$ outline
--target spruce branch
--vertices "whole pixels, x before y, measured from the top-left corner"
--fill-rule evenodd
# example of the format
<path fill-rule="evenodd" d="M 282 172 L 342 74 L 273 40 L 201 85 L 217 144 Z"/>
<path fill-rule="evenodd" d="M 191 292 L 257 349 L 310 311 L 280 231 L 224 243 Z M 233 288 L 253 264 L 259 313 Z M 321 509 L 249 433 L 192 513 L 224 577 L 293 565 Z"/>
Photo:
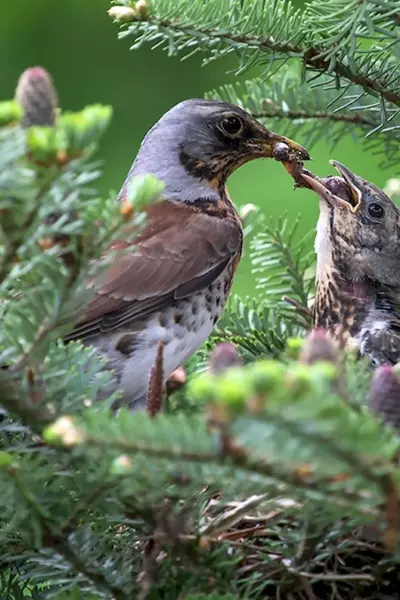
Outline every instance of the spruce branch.
<path fill-rule="evenodd" d="M 32 401 L 32 396 L 22 388 L 19 380 L 16 376 L 10 377 L 4 369 L 0 369 L 0 376 L 1 406 L 14 415 L 18 415 L 25 424 L 29 426 L 32 431 L 36 433 L 41 434 L 44 427 L 54 421 L 55 414 L 50 408 L 39 401 Z"/>
<path fill-rule="evenodd" d="M 264 223 L 263 230 L 252 241 L 250 255 L 253 267 L 253 272 L 257 274 L 257 287 L 263 292 L 266 303 L 271 306 L 278 307 L 281 312 L 286 313 L 289 309 L 283 301 L 287 296 L 292 304 L 297 303 L 295 314 L 291 309 L 291 319 L 300 326 L 309 327 L 312 323 L 311 314 L 309 310 L 309 303 L 314 284 L 312 278 L 307 273 L 314 261 L 309 234 L 300 240 L 296 240 L 296 235 L 299 219 L 295 222 L 293 226 L 289 229 L 286 217 L 280 219 L 277 225 Z"/>
<path fill-rule="evenodd" d="M 302 19 L 300 11 L 295 11 L 290 2 L 279 0 L 247 2 L 214 0 L 212 12 L 207 1 L 193 3 L 182 0 L 173 3 L 169 0 L 161 0 L 149 6 L 145 14 L 136 15 L 133 10 L 129 22 L 122 25 L 127 28 L 119 33 L 119 37 L 134 37 L 133 49 L 145 42 L 154 42 L 167 48 L 170 55 L 185 52 L 190 55 L 199 50 L 206 50 L 208 55 L 204 62 L 235 52 L 239 54 L 240 60 L 239 73 L 256 64 L 263 64 L 264 76 L 274 60 L 284 61 L 288 58 L 297 58 L 311 71 L 322 73 L 356 84 L 372 95 L 379 96 L 385 101 L 400 106 L 400 94 L 398 85 L 400 74 L 389 51 L 383 50 L 376 56 L 367 58 L 355 48 L 351 54 L 344 52 L 333 43 L 334 37 L 323 40 L 318 32 L 313 36 L 310 21 L 313 17 Z M 334 4 L 336 0 L 331 0 L 332 10 L 332 19 L 336 18 Z M 375 3 L 374 11 L 379 11 Z M 364 0 L 362 5 L 369 5 Z"/>
<path fill-rule="evenodd" d="M 0 268 L 0 283 L 2 283 L 15 264 L 14 260 L 16 259 L 20 245 L 26 241 L 26 235 L 33 226 L 38 214 L 39 209 L 45 197 L 58 177 L 58 173 L 53 170 L 43 178 L 35 195 L 31 202 L 22 222 L 18 224 L 18 228 L 14 226 L 12 231 L 8 232 L 4 249 L 1 257 Z"/>
<path fill-rule="evenodd" d="M 287 119 L 292 121 L 301 120 L 323 120 L 341 123 L 349 123 L 355 125 L 364 125 L 370 127 L 374 126 L 375 124 L 372 120 L 368 120 L 362 113 L 351 113 L 345 114 L 323 111 L 310 111 L 308 112 L 304 110 L 285 110 L 282 108 L 278 108 L 275 106 L 271 106 L 270 110 L 266 109 L 259 112 L 255 111 L 252 115 L 257 119 L 271 119 L 269 118 Z"/>
<path fill-rule="evenodd" d="M 366 39 L 375 38 L 380 46 L 370 49 L 371 52 L 379 52 L 382 46 L 388 48 L 398 41 L 398 30 L 396 31 L 397 22 L 399 15 L 398 3 L 394 0 L 350 0 L 332 0 L 323 4 L 314 0 L 306 4 L 305 19 L 309 26 L 313 28 L 313 32 L 330 50 L 326 53 L 326 57 L 353 55 L 359 50 L 359 43 Z"/>
<path fill-rule="evenodd" d="M 305 494 L 315 492 L 322 498 L 342 507 L 350 507 L 357 503 L 361 514 L 372 516 L 377 514 L 373 508 L 363 506 L 365 499 L 364 494 L 354 491 L 340 490 L 340 494 L 336 494 L 329 488 L 331 484 L 334 489 L 336 482 L 335 478 L 318 479 L 311 477 L 305 472 L 303 477 L 301 471 L 285 469 L 282 465 L 278 466 L 256 457 L 239 452 L 227 451 L 223 457 L 219 452 L 209 453 L 198 453 L 188 450 L 179 449 L 165 446 L 157 448 L 150 444 L 131 441 L 120 441 L 111 442 L 103 438 L 86 436 L 84 443 L 95 448 L 110 448 L 128 454 L 142 454 L 150 458 L 166 459 L 170 462 L 182 462 L 202 464 L 210 466 L 226 463 L 246 472 L 252 476 L 260 476 L 270 481 L 283 492 L 288 493 L 295 490 L 302 490 Z"/>
<path fill-rule="evenodd" d="M 291 493 L 301 490 L 306 496 L 316 494 L 338 506 L 356 507 L 363 514 L 374 515 L 375 511 L 363 490 L 341 487 L 339 492 L 337 488 L 340 478 L 335 474 L 331 476 L 321 475 L 305 467 L 291 466 L 283 460 L 275 462 L 243 445 L 238 445 L 224 426 L 221 430 L 221 440 L 217 447 L 211 434 L 206 432 L 206 424 L 196 419 L 159 415 L 153 419 L 144 414 L 127 415 L 122 413 L 115 418 L 112 431 L 105 433 L 96 417 L 92 415 L 90 419 L 73 424 L 75 445 L 79 448 L 94 448 L 104 453 L 116 451 L 122 454 L 115 462 L 114 472 L 129 478 L 134 482 L 137 468 L 141 468 L 136 460 L 130 460 L 130 456 L 144 456 L 148 461 L 157 460 L 183 466 L 192 464 L 203 465 L 207 472 L 212 465 L 223 467 L 235 478 L 235 471 L 231 473 L 232 465 L 238 472 L 246 472 L 250 478 L 262 478 L 257 487 L 260 491 L 267 486 L 277 487 L 281 492 Z M 57 422 L 46 430 L 44 435 L 47 443 L 69 444 L 65 434 Z M 296 436 L 299 432 L 292 423 L 282 421 L 279 415 L 269 413 L 268 417 L 279 423 L 278 427 L 291 427 L 291 433 Z M 331 445 L 333 454 L 337 453 L 350 466 L 349 461 L 358 459 L 353 455 L 348 454 L 341 448 Z M 362 465 L 361 470 L 363 475 L 377 483 L 381 481 L 368 468 L 364 473 Z M 202 481 L 201 472 L 197 471 L 196 479 L 200 485 Z M 167 484 L 168 472 L 166 472 L 163 485 Z"/>
<path fill-rule="evenodd" d="M 280 309 L 284 307 L 276 306 L 266 298 L 260 300 L 252 298 L 243 299 L 237 296 L 232 296 L 222 316 L 216 325 L 210 344 L 228 341 L 237 346 L 245 358 L 251 361 L 261 356 L 267 356 L 278 357 L 285 351 L 287 338 L 297 336 L 304 327 L 304 319 L 300 319 L 300 326 L 297 318 L 284 318 Z"/>
<path fill-rule="evenodd" d="M 19 469 L 11 464 L 6 470 L 7 475 L 25 503 L 40 527 L 43 546 L 50 548 L 65 559 L 77 573 L 82 575 L 93 584 L 95 588 L 100 590 L 109 594 L 117 600 L 128 600 L 129 596 L 124 593 L 123 590 L 108 581 L 97 565 L 90 564 L 87 557 L 81 558 L 68 540 L 68 535 L 55 526 L 53 521 L 47 511 L 40 505 L 35 497 L 28 488 Z"/>

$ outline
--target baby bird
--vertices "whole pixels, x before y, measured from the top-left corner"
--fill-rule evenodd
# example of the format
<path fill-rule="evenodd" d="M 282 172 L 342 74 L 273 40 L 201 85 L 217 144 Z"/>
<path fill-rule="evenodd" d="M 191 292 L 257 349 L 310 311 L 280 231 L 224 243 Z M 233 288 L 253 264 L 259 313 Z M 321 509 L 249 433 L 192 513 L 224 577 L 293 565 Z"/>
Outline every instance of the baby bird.
<path fill-rule="evenodd" d="M 400 360 L 400 210 L 381 189 L 351 172 L 348 168 L 336 161 L 330 161 L 339 172 L 340 177 L 313 178 L 310 174 L 302 173 L 303 181 L 318 194 L 320 209 L 315 246 L 317 256 L 316 299 L 314 309 L 315 327 L 324 327 L 337 342 L 344 345 L 356 345 L 362 355 L 368 356 L 373 365 L 394 364 Z"/>

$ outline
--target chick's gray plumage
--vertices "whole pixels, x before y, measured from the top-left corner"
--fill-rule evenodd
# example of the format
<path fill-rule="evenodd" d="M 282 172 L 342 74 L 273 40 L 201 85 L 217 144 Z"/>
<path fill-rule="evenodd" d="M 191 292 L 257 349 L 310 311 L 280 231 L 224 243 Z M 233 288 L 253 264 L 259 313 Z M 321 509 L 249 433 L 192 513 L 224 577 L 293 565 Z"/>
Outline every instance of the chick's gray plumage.
<path fill-rule="evenodd" d="M 317 290 L 315 306 L 315 324 L 327 329 L 335 339 L 342 343 L 355 344 L 363 355 L 368 356 L 374 365 L 393 364 L 400 360 L 400 210 L 384 192 L 372 183 L 356 175 L 339 163 L 332 161 L 343 177 L 317 180 L 306 177 L 307 182 L 320 196 L 320 214 L 315 245 L 317 254 Z"/>

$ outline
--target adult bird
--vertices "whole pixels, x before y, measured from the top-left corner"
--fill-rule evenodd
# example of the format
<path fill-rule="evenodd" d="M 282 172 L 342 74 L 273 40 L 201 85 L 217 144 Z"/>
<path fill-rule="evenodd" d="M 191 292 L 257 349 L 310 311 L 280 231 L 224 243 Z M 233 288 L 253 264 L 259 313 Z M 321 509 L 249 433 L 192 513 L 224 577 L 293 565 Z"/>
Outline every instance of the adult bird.
<path fill-rule="evenodd" d="M 361 354 L 367 356 L 374 365 L 393 364 L 400 360 L 400 210 L 381 189 L 351 172 L 348 168 L 336 161 L 330 161 L 339 172 L 340 177 L 315 178 L 309 174 L 301 174 L 306 184 L 318 194 L 320 210 L 315 243 L 317 258 L 315 317 L 315 327 L 324 327 L 338 342 L 358 347 Z"/>
<path fill-rule="evenodd" d="M 82 340 L 85 344 L 94 346 L 108 358 L 108 366 L 113 369 L 122 393 L 122 403 L 134 408 L 144 408 L 151 370 L 161 341 L 163 346 L 163 378 L 165 382 L 170 374 L 199 348 L 209 336 L 223 309 L 241 256 L 243 234 L 240 220 L 226 190 L 226 180 L 233 171 L 250 160 L 262 157 L 273 157 L 275 147 L 285 144 L 301 159 L 309 158 L 307 152 L 295 142 L 271 132 L 240 108 L 225 102 L 192 99 L 180 103 L 167 112 L 147 134 L 119 195 L 119 201 L 124 199 L 129 181 L 136 175 L 151 173 L 165 184 L 161 201 L 147 208 L 147 224 L 134 239 L 127 242 L 126 246 L 133 244 L 132 251 L 117 257 L 95 284 L 95 296 L 86 309 L 83 318 L 65 340 Z"/>

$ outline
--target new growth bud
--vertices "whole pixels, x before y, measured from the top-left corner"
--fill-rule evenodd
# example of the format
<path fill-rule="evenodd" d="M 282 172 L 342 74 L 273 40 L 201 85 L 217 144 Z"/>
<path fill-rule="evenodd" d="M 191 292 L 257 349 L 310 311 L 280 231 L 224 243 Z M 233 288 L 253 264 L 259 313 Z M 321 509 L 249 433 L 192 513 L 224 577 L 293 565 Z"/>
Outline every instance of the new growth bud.
<path fill-rule="evenodd" d="M 146 18 L 148 15 L 148 8 L 147 1 L 145 0 L 138 0 L 135 5 L 135 10 L 137 14 L 140 18 Z"/>
<path fill-rule="evenodd" d="M 138 0 L 133 8 L 128 6 L 117 5 L 112 7 L 107 11 L 109 16 L 115 20 L 121 23 L 127 23 L 132 22 L 138 20 L 145 19 L 148 15 L 148 6 L 146 0 Z"/>
<path fill-rule="evenodd" d="M 63 445 L 69 447 L 78 445 L 84 442 L 85 436 L 82 430 L 75 425 L 71 417 L 67 416 L 63 416 L 58 419 L 51 425 L 46 428 L 43 433 L 43 438 L 46 443 L 50 445 Z"/>
<path fill-rule="evenodd" d="M 395 196 L 400 196 L 400 178 L 392 178 L 387 181 L 384 191 L 390 198 L 394 199 Z"/>
<path fill-rule="evenodd" d="M 121 455 L 115 459 L 114 460 L 112 464 L 110 469 L 112 474 L 119 475 L 123 475 L 127 473 L 131 468 L 132 467 L 132 463 L 129 457 L 125 455 Z"/>
<path fill-rule="evenodd" d="M 23 110 L 22 126 L 26 128 L 34 126 L 54 126 L 56 118 L 56 109 L 58 104 L 58 100 L 56 91 L 50 75 L 43 67 L 33 67 L 24 71 L 19 79 L 15 94 L 15 98 Z"/>
<path fill-rule="evenodd" d="M 253 204 L 249 203 L 244 205 L 240 208 L 239 213 L 240 218 L 243 225 L 246 225 L 248 221 L 250 216 L 254 214 L 258 211 L 258 207 L 257 207 Z"/>
<path fill-rule="evenodd" d="M 122 23 L 129 22 L 133 22 L 136 18 L 136 13 L 134 9 L 126 6 L 113 6 L 107 11 L 109 16 L 115 20 Z"/>

